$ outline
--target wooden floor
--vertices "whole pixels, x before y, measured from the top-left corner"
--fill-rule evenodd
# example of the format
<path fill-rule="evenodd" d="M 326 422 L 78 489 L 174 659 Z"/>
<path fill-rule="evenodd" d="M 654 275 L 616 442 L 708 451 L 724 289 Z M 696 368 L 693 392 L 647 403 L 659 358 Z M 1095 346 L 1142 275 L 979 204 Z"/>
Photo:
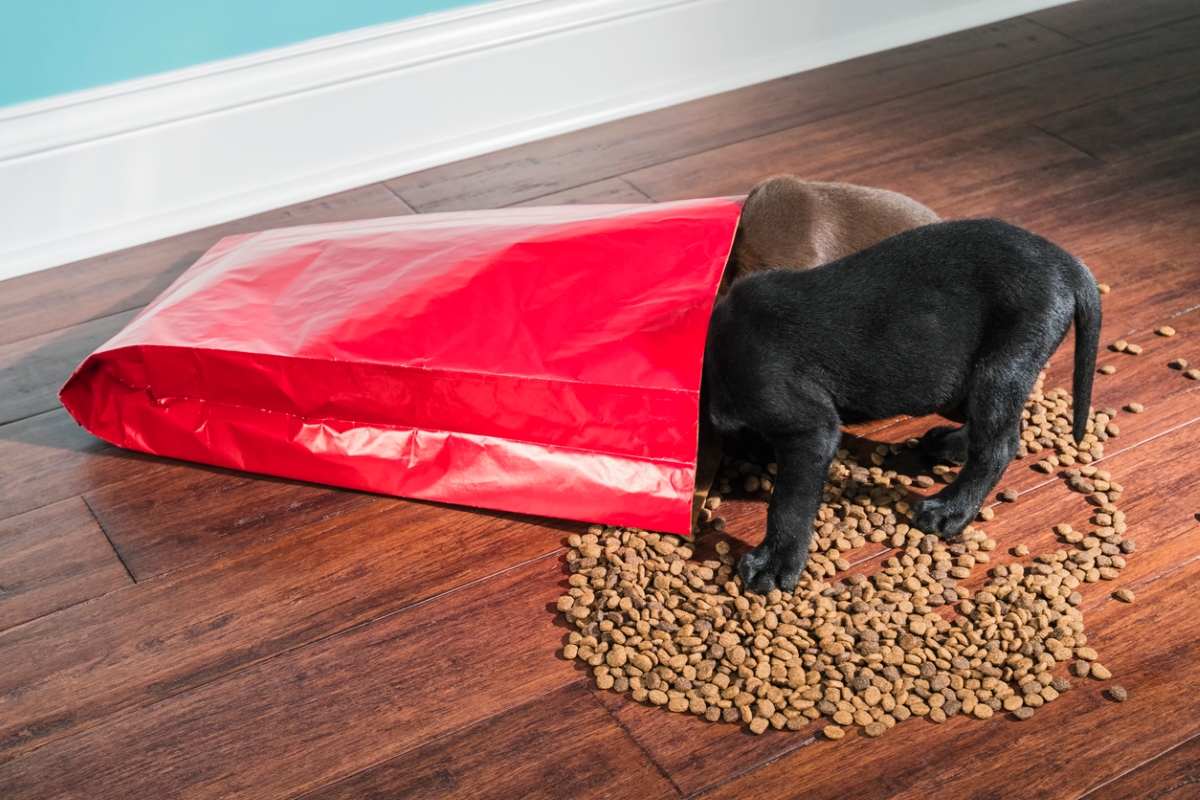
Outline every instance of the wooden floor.
<path fill-rule="evenodd" d="M 1084 1 L 370 186 L 0 284 L 0 798 L 391 797 L 1067 798 L 1200 798 L 1200 385 L 1166 366 L 1175 357 L 1200 363 L 1200 3 L 1195 0 Z M 655 201 L 746 192 L 759 178 L 782 171 L 899 190 L 951 217 L 998 216 L 1031 228 L 1080 255 L 1113 291 L 1104 297 L 1104 343 L 1121 337 L 1145 347 L 1139 356 L 1102 352 L 1117 373 L 1096 378 L 1095 407 L 1142 403 L 1142 415 L 1124 414 L 1104 461 L 1126 490 L 1123 504 L 1137 549 L 1117 583 L 1085 584 L 1083 609 L 1091 641 L 1130 696 L 1120 705 L 1087 680 L 1029 720 L 953 718 L 940 726 L 914 718 L 876 741 L 855 730 L 840 743 L 821 740 L 815 727 L 753 736 L 741 727 L 665 712 L 595 688 L 587 674 L 558 654 L 567 630 L 553 604 L 566 585 L 565 540 L 580 524 L 391 499 L 206 468 L 118 450 L 82 432 L 59 406 L 55 392 L 72 370 L 224 234 L 305 223 L 522 204 Z M 1058 482 L 1018 461 L 1003 480 L 1022 494 L 985 527 L 1005 552 L 1015 544 L 1053 548 L 1052 523 L 1086 521 L 1086 509 Z M 765 507 L 747 499 L 727 505 L 730 533 L 750 543 L 761 537 Z M 909 419 L 860 427 L 847 434 L 881 442 L 901 441 L 933 423 Z M 1055 356 L 1049 385 L 1069 385 L 1070 344 Z M 1132 606 L 1109 599 L 1119 586 L 1137 593 Z M 1162 323 L 1179 330 L 1171 339 L 1153 335 Z"/>

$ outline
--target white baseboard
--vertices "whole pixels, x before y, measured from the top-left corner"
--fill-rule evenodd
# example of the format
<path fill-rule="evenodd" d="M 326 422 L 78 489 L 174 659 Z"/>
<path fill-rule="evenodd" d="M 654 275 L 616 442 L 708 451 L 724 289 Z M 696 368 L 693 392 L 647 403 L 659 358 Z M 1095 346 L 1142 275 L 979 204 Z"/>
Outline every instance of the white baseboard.
<path fill-rule="evenodd" d="M 281 49 L 0 109 L 0 280 L 545 137 L 1060 4 L 1063 0 L 504 0 L 328 37 Z"/>

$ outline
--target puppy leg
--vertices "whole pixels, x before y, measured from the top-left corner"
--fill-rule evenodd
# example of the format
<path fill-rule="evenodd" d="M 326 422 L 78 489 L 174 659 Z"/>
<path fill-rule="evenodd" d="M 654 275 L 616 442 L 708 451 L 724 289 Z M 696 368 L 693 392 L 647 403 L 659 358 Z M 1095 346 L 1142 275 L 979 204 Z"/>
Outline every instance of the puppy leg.
<path fill-rule="evenodd" d="M 967 403 L 967 423 L 962 430 L 968 432 L 964 466 L 955 481 L 936 495 L 919 502 L 913 518 L 914 526 L 927 533 L 939 533 L 947 539 L 958 535 L 972 520 L 1015 456 L 1019 438 L 1019 421 L 1024 402 L 1036 379 L 1036 372 L 1031 373 L 1024 363 L 1000 363 L 982 360 L 973 375 Z"/>
<path fill-rule="evenodd" d="M 964 425 L 960 427 L 942 426 L 931 429 L 921 438 L 921 450 L 932 458 L 950 463 L 961 464 L 966 460 L 968 450 L 969 432 L 969 425 Z"/>
<path fill-rule="evenodd" d="M 775 587 L 787 592 L 794 591 L 808 558 L 809 548 L 814 535 L 814 522 L 826 476 L 840 440 L 839 418 L 832 409 L 814 408 L 810 417 L 805 409 L 809 427 L 804 431 L 774 438 L 778 471 L 773 495 L 768 508 L 766 537 L 763 542 L 744 557 L 738 568 L 744 587 L 764 594 Z"/>

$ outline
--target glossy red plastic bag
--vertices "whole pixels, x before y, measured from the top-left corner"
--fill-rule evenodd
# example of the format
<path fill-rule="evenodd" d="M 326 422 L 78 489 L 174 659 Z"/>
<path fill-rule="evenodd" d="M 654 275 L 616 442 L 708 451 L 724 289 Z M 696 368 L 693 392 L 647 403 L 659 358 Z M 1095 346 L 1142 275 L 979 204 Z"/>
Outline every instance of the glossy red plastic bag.
<path fill-rule="evenodd" d="M 387 494 L 511 511 L 688 533 L 696 470 L 699 386 L 706 328 L 742 201 L 720 198 L 653 205 L 549 207 L 423 215 L 307 226 L 229 237 L 218 243 L 121 332 L 84 361 L 59 394 L 70 414 L 93 434 L 122 447 L 230 468 Z"/>

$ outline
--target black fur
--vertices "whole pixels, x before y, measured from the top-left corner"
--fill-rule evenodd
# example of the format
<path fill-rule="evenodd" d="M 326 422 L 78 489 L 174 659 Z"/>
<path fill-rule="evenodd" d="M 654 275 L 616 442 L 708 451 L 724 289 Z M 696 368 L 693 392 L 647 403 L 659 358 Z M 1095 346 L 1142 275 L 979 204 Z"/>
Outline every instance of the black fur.
<path fill-rule="evenodd" d="M 1076 322 L 1073 435 L 1078 442 L 1085 433 L 1101 319 L 1099 292 L 1091 272 L 1076 258 L 1043 238 L 999 220 L 970 220 L 939 223 L 900 233 L 871 248 L 807 272 L 772 271 L 739 279 L 714 309 L 706 345 L 704 389 L 713 430 L 723 438 L 762 437 L 774 447 L 778 470 L 764 542 L 744 557 L 738 568 L 745 586 L 764 593 L 773 587 L 792 592 L 806 563 L 823 484 L 839 442 L 841 424 L 905 414 L 917 416 L 962 407 L 968 422 L 960 428 L 934 429 L 922 440 L 927 453 L 964 464 L 958 480 L 916 506 L 913 522 L 921 530 L 955 537 L 974 517 L 1016 454 L 1021 412 L 1040 370 Z"/>

